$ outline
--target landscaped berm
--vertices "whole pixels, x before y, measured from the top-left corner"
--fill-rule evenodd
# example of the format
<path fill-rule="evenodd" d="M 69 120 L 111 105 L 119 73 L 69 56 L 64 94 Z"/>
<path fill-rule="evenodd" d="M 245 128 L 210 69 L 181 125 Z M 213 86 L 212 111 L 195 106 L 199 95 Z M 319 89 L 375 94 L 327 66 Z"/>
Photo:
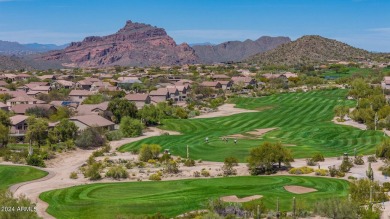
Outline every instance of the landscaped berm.
<path fill-rule="evenodd" d="M 41 194 L 40 198 L 49 204 L 48 213 L 59 219 L 72 218 L 120 218 L 117 216 L 125 216 L 127 217 L 139 215 L 152 215 L 158 212 L 168 217 L 178 215 L 190 211 L 204 208 L 209 199 L 218 199 L 225 196 L 236 196 L 240 198 L 256 195 L 260 195 L 267 208 L 272 209 L 276 208 L 276 199 L 279 198 L 280 202 L 280 209 L 283 211 L 291 210 L 292 202 L 292 198 L 296 197 L 297 201 L 310 207 L 318 200 L 333 197 L 345 197 L 348 193 L 349 183 L 345 180 L 311 177 L 283 176 L 273 176 L 253 177 L 250 176 L 246 177 L 240 177 L 205 179 L 182 180 L 172 181 L 150 182 L 110 183 L 102 183 L 79 186 L 46 192 Z M 288 192 L 283 187 L 287 185 L 293 185 L 313 188 L 318 191 L 302 194 L 296 194 Z"/>
<path fill-rule="evenodd" d="M 347 126 L 337 125 L 330 121 L 334 118 L 333 108 L 337 105 L 347 105 L 351 107 L 357 105 L 354 101 L 346 99 L 348 90 L 326 90 L 303 93 L 293 93 L 281 94 L 258 98 L 237 98 L 232 100 L 238 107 L 257 110 L 260 112 L 244 113 L 224 117 L 184 120 L 164 120 L 162 129 L 179 131 L 183 135 L 175 136 L 168 135 L 149 138 L 123 146 L 119 151 L 129 151 L 140 148 L 141 144 L 160 144 L 163 148 L 170 149 L 171 154 L 185 157 L 187 144 L 190 149 L 190 155 L 192 159 L 199 159 L 213 161 L 223 161 L 225 157 L 233 156 L 244 162 L 249 154 L 249 148 L 258 146 L 265 141 L 275 142 L 279 141 L 284 145 L 295 146 L 290 148 L 295 158 L 302 158 L 309 157 L 318 152 L 327 157 L 341 156 L 345 152 L 353 154 L 355 147 L 358 154 L 371 154 L 375 152 L 375 147 L 383 137 L 383 133 L 379 131 L 366 131 Z M 253 133 L 266 128 L 268 132 L 258 135 Z M 236 138 L 238 143 L 233 143 Z M 208 143 L 204 142 L 207 137 Z M 228 141 L 223 139 L 227 137 Z"/>

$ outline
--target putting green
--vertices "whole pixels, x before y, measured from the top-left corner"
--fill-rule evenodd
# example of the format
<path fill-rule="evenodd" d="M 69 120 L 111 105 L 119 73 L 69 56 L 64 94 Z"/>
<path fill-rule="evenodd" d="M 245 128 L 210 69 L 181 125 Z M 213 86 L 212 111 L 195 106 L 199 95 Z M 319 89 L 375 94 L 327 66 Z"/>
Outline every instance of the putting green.
<path fill-rule="evenodd" d="M 247 177 L 239 177 L 204 179 L 199 179 L 153 182 L 106 183 L 101 183 L 72 187 L 64 189 L 49 191 L 41 194 L 40 198 L 49 204 L 48 213 L 60 219 L 63 218 L 117 218 L 117 216 L 144 215 L 151 215 L 159 212 L 164 215 L 169 217 L 178 215 L 193 210 L 204 209 L 207 200 L 224 196 L 233 195 L 240 197 L 244 197 L 254 195 L 262 195 L 265 205 L 270 209 L 276 209 L 276 200 L 279 196 L 281 210 L 284 211 L 290 210 L 292 205 L 292 198 L 296 197 L 297 201 L 304 204 L 309 207 L 313 205 L 316 200 L 332 197 L 344 197 L 348 194 L 349 183 L 344 180 L 326 178 L 310 177 L 284 176 L 249 176 Z M 319 191 L 303 194 L 294 194 L 287 191 L 283 188 L 286 185 L 297 185 L 316 189 Z"/>
<path fill-rule="evenodd" d="M 237 107 L 249 109 L 259 109 L 259 112 L 237 114 L 232 116 L 202 119 L 176 120 L 164 120 L 161 128 L 181 132 L 180 136 L 156 136 L 122 146 L 119 151 L 129 151 L 140 148 L 142 144 L 160 144 L 165 149 L 170 149 L 171 153 L 175 155 L 186 156 L 186 144 L 190 149 L 190 157 L 194 159 L 200 159 L 212 161 L 222 161 L 229 156 L 235 156 L 242 162 L 246 161 L 250 148 L 258 146 L 265 141 L 278 142 L 287 145 L 292 145 L 291 149 L 295 158 L 303 158 L 310 157 L 318 151 L 327 157 L 341 156 L 344 152 L 353 153 L 355 148 L 359 154 L 373 154 L 376 146 L 383 138 L 383 133 L 379 131 L 365 131 L 352 127 L 331 123 L 334 116 L 333 109 L 336 105 L 342 105 L 355 106 L 355 101 L 346 100 L 347 90 L 337 90 L 326 90 L 303 93 L 293 93 L 281 94 L 258 98 L 238 98 L 233 100 Z M 235 145 L 232 138 L 228 143 L 221 140 L 222 137 L 237 134 L 242 134 L 263 128 L 277 128 L 256 139 L 240 139 Z M 204 142 L 206 137 L 210 138 L 208 143 Z"/>

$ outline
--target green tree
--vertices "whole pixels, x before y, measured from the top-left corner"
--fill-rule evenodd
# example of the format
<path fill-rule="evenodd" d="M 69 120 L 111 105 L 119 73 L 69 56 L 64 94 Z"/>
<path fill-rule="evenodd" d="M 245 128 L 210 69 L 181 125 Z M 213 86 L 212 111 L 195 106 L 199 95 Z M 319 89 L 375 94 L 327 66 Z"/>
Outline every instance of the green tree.
<path fill-rule="evenodd" d="M 106 142 L 106 140 L 102 135 L 97 128 L 93 127 L 89 127 L 81 132 L 81 134 L 76 138 L 75 145 L 78 147 L 85 149 L 98 147 L 103 146 Z"/>
<path fill-rule="evenodd" d="M 108 100 L 108 97 L 101 94 L 93 94 L 95 95 L 91 95 L 86 98 L 83 102 L 83 104 L 98 104 Z"/>
<path fill-rule="evenodd" d="M 223 172 L 225 176 L 234 175 L 236 175 L 238 170 L 234 169 L 234 166 L 238 166 L 238 159 L 234 157 L 228 157 L 224 159 L 224 164 L 222 168 Z"/>
<path fill-rule="evenodd" d="M 40 118 L 49 118 L 50 115 L 48 110 L 42 107 L 36 106 L 34 107 L 28 108 L 26 111 L 26 115 L 30 116 L 34 116 Z"/>
<path fill-rule="evenodd" d="M 134 119 L 130 117 L 126 116 L 124 117 L 123 117 L 120 123 L 120 130 L 124 136 L 125 137 L 136 137 L 142 135 L 142 132 L 144 128 L 144 126 L 138 119 Z"/>
<path fill-rule="evenodd" d="M 347 106 L 342 105 L 338 105 L 334 107 L 334 113 L 339 117 L 340 121 L 344 121 L 345 114 L 346 116 L 349 112 L 349 107 Z"/>
<path fill-rule="evenodd" d="M 55 113 L 50 116 L 50 120 L 53 121 L 61 121 L 59 120 L 70 118 L 72 115 L 73 117 L 74 112 L 67 107 L 61 106 L 59 107 L 57 107 L 57 111 Z"/>
<path fill-rule="evenodd" d="M 0 147 L 4 147 L 8 144 L 9 134 L 9 128 L 8 128 L 2 124 L 0 122 Z"/>
<path fill-rule="evenodd" d="M 155 105 L 145 105 L 143 108 L 138 111 L 138 115 L 141 119 L 146 125 L 155 125 L 159 124 L 160 120 L 160 114 L 158 110 Z"/>
<path fill-rule="evenodd" d="M 364 205 L 369 204 L 370 198 L 370 191 L 372 188 L 372 200 L 375 204 L 375 202 L 381 202 L 386 201 L 389 199 L 388 198 L 384 191 L 382 186 L 377 182 L 374 182 L 368 179 L 359 179 L 361 180 L 356 180 L 351 183 L 349 192 L 350 192 L 352 200 L 360 205 Z"/>
<path fill-rule="evenodd" d="M 124 99 L 115 99 L 111 101 L 110 101 L 108 106 L 108 110 L 112 112 L 113 116 L 112 120 L 117 123 L 120 123 L 121 119 L 126 116 L 128 116 L 132 118 L 136 118 L 137 116 L 137 108 L 134 103 Z"/>
<path fill-rule="evenodd" d="M 9 127 L 11 126 L 11 121 L 8 114 L 5 111 L 1 110 L 0 111 L 0 123 L 4 125 L 4 126 L 8 128 Z"/>
<path fill-rule="evenodd" d="M 55 143 L 59 141 L 64 142 L 68 140 L 75 140 L 77 136 L 78 131 L 78 127 L 76 126 L 74 122 L 70 121 L 67 119 L 62 119 L 53 129 L 49 131 L 49 137 L 52 142 Z"/>
<path fill-rule="evenodd" d="M 148 144 L 143 144 L 140 149 L 139 154 L 138 156 L 140 161 L 142 161 L 146 162 L 151 159 L 153 159 L 153 155 L 150 147 Z"/>
<path fill-rule="evenodd" d="M 25 138 L 32 143 L 38 145 L 38 147 L 46 143 L 46 140 L 48 136 L 48 123 L 46 119 L 41 118 L 29 117 L 27 120 L 27 124 L 28 126 Z"/>
<path fill-rule="evenodd" d="M 277 170 L 274 168 L 274 164 L 278 164 L 279 169 L 281 166 L 281 162 L 288 166 L 290 162 L 294 160 L 291 154 L 291 151 L 283 147 L 282 147 L 281 143 L 274 143 L 264 142 L 261 146 L 254 148 L 250 149 L 250 155 L 248 161 L 248 165 L 250 170 L 253 175 L 262 174 L 268 174 L 273 173 Z"/>

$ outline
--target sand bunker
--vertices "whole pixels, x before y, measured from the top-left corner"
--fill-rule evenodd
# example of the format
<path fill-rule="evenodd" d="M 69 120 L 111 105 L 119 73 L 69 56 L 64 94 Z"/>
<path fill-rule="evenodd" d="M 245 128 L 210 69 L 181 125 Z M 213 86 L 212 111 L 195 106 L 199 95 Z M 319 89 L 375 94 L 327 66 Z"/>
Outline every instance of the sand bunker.
<path fill-rule="evenodd" d="M 267 128 L 263 129 L 255 129 L 254 131 L 250 131 L 243 134 L 235 134 L 227 136 L 222 137 L 224 138 L 229 138 L 246 139 L 254 139 L 258 138 L 266 133 L 276 129 L 277 128 Z"/>
<path fill-rule="evenodd" d="M 297 194 L 303 194 L 312 192 L 316 192 L 317 191 L 316 189 L 300 186 L 284 186 L 284 189 L 288 191 L 289 192 Z"/>
<path fill-rule="evenodd" d="M 239 198 L 235 195 L 231 195 L 233 196 L 225 196 L 220 198 L 220 200 L 221 200 L 225 202 L 231 202 L 240 203 L 247 202 L 258 199 L 262 198 L 262 195 L 255 195 L 242 198 Z"/>

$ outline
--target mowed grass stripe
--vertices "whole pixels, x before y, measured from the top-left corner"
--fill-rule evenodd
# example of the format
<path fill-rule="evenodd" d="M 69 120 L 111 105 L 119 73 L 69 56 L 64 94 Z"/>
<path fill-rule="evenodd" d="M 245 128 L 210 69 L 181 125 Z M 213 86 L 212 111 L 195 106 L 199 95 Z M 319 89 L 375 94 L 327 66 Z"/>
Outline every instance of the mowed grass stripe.
<path fill-rule="evenodd" d="M 204 179 L 179 180 L 175 181 L 118 183 L 104 183 L 85 185 L 46 192 L 41 194 L 40 198 L 49 204 L 48 212 L 57 218 L 116 218 L 120 215 L 132 216 L 141 215 L 150 215 L 159 212 L 166 216 L 171 217 L 193 210 L 204 209 L 206 202 L 210 199 L 219 198 L 223 196 L 236 195 L 239 197 L 244 197 L 254 195 L 263 195 L 263 200 L 266 206 L 270 209 L 274 209 L 277 197 L 280 199 L 280 209 L 283 211 L 291 210 L 292 202 L 292 198 L 296 197 L 298 202 L 310 207 L 319 199 L 334 197 L 346 197 L 348 192 L 349 184 L 347 181 L 335 179 L 311 177 L 285 176 L 273 176 L 253 177 L 250 176 L 246 177 L 239 177 Z M 317 189 L 319 191 L 305 194 L 294 194 L 286 191 L 283 187 L 287 185 L 295 185 L 304 186 Z"/>
<path fill-rule="evenodd" d="M 122 146 L 119 151 L 128 151 L 138 148 L 145 143 L 161 144 L 163 148 L 170 149 L 174 155 L 186 156 L 185 146 L 189 145 L 191 158 L 215 161 L 223 161 L 226 156 L 234 155 L 242 162 L 246 161 L 250 148 L 255 147 L 266 141 L 281 142 L 285 144 L 292 144 L 297 145 L 290 148 L 296 158 L 306 158 L 317 152 L 323 153 L 325 157 L 341 156 L 344 152 L 353 153 L 355 148 L 359 154 L 373 154 L 376 146 L 384 137 L 381 131 L 366 131 L 347 126 L 334 124 L 331 120 L 334 116 L 333 109 L 336 105 L 342 105 L 355 106 L 355 101 L 346 100 L 347 90 L 324 90 L 304 93 L 293 93 L 281 94 L 258 98 L 238 98 L 231 100 L 239 107 L 250 109 L 260 109 L 260 112 L 243 113 L 225 117 L 182 120 L 164 120 L 161 128 L 182 132 L 180 136 L 162 136 L 150 138 Z M 221 141 L 221 137 L 236 134 L 240 134 L 257 129 L 278 128 L 267 133 L 259 139 L 239 139 L 236 146 L 231 139 L 228 143 Z M 209 144 L 204 141 L 205 137 L 209 138 Z"/>

